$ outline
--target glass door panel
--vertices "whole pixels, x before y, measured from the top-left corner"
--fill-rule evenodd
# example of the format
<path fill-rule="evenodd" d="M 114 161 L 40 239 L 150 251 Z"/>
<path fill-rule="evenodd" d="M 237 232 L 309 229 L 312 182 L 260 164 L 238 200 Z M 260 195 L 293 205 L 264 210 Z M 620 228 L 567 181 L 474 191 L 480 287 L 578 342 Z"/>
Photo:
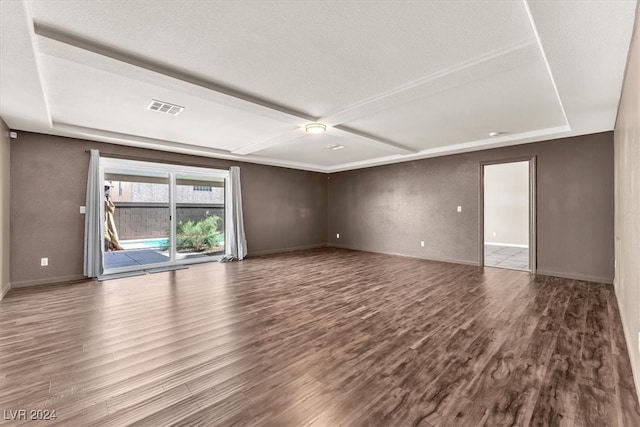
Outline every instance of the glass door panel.
<path fill-rule="evenodd" d="M 155 171 L 136 171 L 114 168 L 105 168 L 104 174 L 105 180 L 104 207 L 105 213 L 104 236 L 104 273 L 110 273 L 140 269 L 144 266 L 163 264 L 172 261 L 171 238 L 170 180 L 168 173 Z"/>
<path fill-rule="evenodd" d="M 176 261 L 183 261 L 194 260 L 214 256 L 223 256 L 225 252 L 225 179 L 220 177 L 192 174 L 177 173 L 175 198 L 176 202 L 175 241 L 176 247 Z"/>

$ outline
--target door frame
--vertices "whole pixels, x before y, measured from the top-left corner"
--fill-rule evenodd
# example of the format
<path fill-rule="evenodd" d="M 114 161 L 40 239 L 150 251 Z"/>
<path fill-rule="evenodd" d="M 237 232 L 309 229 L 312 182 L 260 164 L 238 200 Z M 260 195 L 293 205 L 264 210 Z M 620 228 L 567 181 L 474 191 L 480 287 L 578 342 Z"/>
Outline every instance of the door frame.
<path fill-rule="evenodd" d="M 185 174 L 201 176 L 205 178 L 213 177 L 224 179 L 225 185 L 224 189 L 225 211 L 225 255 L 229 254 L 230 248 L 230 243 L 228 239 L 228 221 L 232 216 L 233 207 L 230 200 L 231 188 L 230 172 L 226 169 L 217 169 L 168 163 L 164 163 L 107 157 L 100 157 L 100 167 L 99 194 L 104 194 L 103 185 L 105 178 L 105 169 L 132 168 L 142 172 L 147 171 L 167 173 L 169 190 L 169 243 L 171 248 L 169 261 L 140 266 L 110 268 L 107 274 L 116 274 L 147 270 L 151 269 L 215 261 L 223 257 L 224 255 L 189 259 L 177 260 L 175 256 L 176 252 L 176 220 L 177 216 L 176 191 L 177 174 Z M 105 274 L 104 261 L 105 250 L 104 245 L 104 219 L 105 215 L 104 206 L 104 200 L 101 200 L 100 207 L 101 224 L 100 228 L 101 254 L 101 274 Z"/>
<path fill-rule="evenodd" d="M 537 199 L 536 170 L 537 156 L 532 156 L 526 156 L 503 158 L 494 160 L 480 161 L 479 166 L 479 228 L 479 266 L 484 268 L 484 167 L 490 165 L 520 162 L 529 162 L 529 269 L 531 274 L 535 276 L 537 269 L 537 210 L 536 203 Z"/>

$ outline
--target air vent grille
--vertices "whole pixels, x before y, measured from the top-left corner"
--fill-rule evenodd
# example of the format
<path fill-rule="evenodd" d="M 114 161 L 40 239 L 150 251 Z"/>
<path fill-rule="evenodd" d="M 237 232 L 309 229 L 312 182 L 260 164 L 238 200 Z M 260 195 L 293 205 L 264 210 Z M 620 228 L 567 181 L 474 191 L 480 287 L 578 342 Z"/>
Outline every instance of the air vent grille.
<path fill-rule="evenodd" d="M 180 106 L 162 101 L 152 100 L 147 109 L 158 112 L 172 115 L 176 116 L 183 111 L 185 107 Z"/>

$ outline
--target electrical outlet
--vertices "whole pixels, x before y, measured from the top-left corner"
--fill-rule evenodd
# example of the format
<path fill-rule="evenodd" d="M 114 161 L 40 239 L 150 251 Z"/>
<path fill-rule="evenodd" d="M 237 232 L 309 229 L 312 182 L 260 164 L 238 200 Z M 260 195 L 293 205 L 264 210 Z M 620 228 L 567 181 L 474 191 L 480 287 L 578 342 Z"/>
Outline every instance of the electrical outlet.
<path fill-rule="evenodd" d="M 41 264 L 39 265 L 44 266 L 48 266 L 48 258 L 41 258 Z"/>
<path fill-rule="evenodd" d="M 425 245 L 424 241 L 420 241 L 420 246 L 422 247 L 426 246 Z"/>
<path fill-rule="evenodd" d="M 498 234 L 494 231 L 492 234 L 493 237 L 496 237 L 497 235 Z"/>
<path fill-rule="evenodd" d="M 336 235 L 337 240 L 338 239 L 340 238 L 340 234 L 338 232 Z"/>
<path fill-rule="evenodd" d="M 462 206 L 457 206 L 457 212 L 460 212 L 458 213 L 462 212 Z"/>

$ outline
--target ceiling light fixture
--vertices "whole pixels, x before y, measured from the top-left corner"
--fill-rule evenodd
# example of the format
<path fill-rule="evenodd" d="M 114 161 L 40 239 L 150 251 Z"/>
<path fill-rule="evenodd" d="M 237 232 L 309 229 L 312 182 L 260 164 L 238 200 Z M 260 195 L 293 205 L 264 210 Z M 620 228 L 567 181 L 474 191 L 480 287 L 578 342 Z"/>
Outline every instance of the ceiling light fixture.
<path fill-rule="evenodd" d="M 507 132 L 497 131 L 499 132 L 493 131 L 495 132 L 490 132 L 489 135 L 490 137 L 494 137 L 503 136 L 508 134 L 511 132 Z"/>
<path fill-rule="evenodd" d="M 316 134 L 320 134 L 325 132 L 326 130 L 326 125 L 321 123 L 316 122 L 312 122 L 305 125 L 305 130 L 307 133 Z"/>

